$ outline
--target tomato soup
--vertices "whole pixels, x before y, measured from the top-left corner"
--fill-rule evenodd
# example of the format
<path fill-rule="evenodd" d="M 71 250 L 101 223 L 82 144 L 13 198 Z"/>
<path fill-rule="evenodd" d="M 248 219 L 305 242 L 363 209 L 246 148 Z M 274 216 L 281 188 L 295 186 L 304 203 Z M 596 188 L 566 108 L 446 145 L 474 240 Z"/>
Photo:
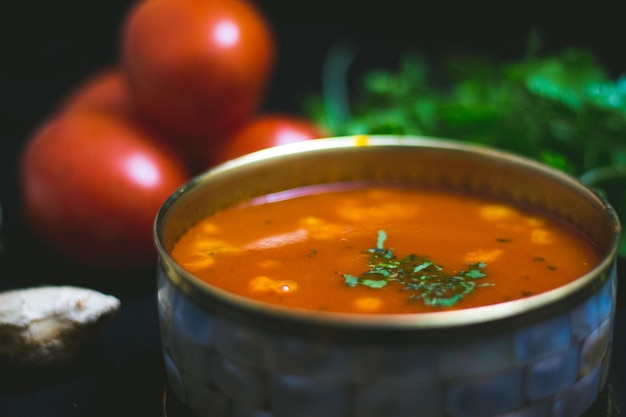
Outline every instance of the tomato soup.
<path fill-rule="evenodd" d="M 430 312 L 469 308 L 524 298 L 562 286 L 591 270 L 601 258 L 594 245 L 574 228 L 547 213 L 478 196 L 436 189 L 418 189 L 387 186 L 363 187 L 353 185 L 330 188 L 309 187 L 266 196 L 215 213 L 198 222 L 181 237 L 172 250 L 172 257 L 187 270 L 202 280 L 236 294 L 269 303 L 304 309 L 363 314 L 390 314 Z"/>

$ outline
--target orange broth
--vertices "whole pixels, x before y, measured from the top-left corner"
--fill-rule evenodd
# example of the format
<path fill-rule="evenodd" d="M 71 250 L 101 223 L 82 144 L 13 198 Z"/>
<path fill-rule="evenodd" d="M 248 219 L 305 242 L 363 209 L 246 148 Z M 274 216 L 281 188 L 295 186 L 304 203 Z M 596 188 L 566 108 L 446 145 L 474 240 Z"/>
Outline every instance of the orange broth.
<path fill-rule="evenodd" d="M 593 244 L 577 230 L 548 214 L 476 196 L 433 189 L 407 189 L 382 186 L 378 188 L 309 188 L 270 195 L 212 214 L 195 225 L 182 236 L 173 249 L 172 257 L 192 274 L 213 285 L 249 298 L 296 308 L 366 314 L 418 313 L 468 308 L 518 299 L 559 287 L 585 274 L 599 262 L 600 256 Z M 413 254 L 404 279 L 398 280 L 398 262 Z M 389 278 L 372 272 L 374 265 L 385 265 Z M 444 292 L 453 287 L 465 292 L 452 296 Z M 426 270 L 435 271 L 435 276 L 423 277 Z M 437 274 L 442 274 L 446 281 L 438 281 Z M 446 294 L 431 291 L 437 287 Z"/>

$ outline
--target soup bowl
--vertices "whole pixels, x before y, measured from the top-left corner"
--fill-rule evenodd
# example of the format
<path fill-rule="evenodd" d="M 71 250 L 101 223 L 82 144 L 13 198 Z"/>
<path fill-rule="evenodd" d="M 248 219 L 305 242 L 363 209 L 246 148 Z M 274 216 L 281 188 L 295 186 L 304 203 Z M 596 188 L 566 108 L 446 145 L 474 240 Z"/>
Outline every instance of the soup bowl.
<path fill-rule="evenodd" d="M 159 319 L 169 392 L 192 416 L 335 417 L 430 417 L 581 416 L 595 402 L 606 383 L 609 368 L 617 284 L 615 265 L 621 228 L 613 208 L 598 194 L 570 176 L 539 163 L 501 151 L 435 138 L 374 136 L 356 136 L 307 141 L 259 151 L 225 163 L 191 180 L 166 201 L 155 219 L 155 240 L 160 259 L 157 270 Z M 596 245 L 602 258 L 591 271 L 558 288 L 518 300 L 468 309 L 392 315 L 336 313 L 291 308 L 260 302 L 230 293 L 198 279 L 174 260 L 170 251 L 181 236 L 202 218 L 248 199 L 291 189 L 353 180 L 370 182 L 392 181 L 415 187 L 428 186 L 485 194 L 546 210 L 575 227 Z"/>

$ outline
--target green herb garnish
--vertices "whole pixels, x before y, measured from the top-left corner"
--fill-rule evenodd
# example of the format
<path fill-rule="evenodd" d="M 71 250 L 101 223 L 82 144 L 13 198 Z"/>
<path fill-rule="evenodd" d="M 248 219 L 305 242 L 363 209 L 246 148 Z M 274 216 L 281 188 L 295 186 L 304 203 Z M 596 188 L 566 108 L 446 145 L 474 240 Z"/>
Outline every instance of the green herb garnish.
<path fill-rule="evenodd" d="M 392 249 L 383 247 L 387 237 L 384 230 L 379 230 L 376 248 L 368 248 L 369 260 L 369 269 L 360 275 L 343 274 L 346 286 L 354 287 L 360 285 L 375 289 L 380 289 L 393 282 L 400 284 L 403 290 L 410 292 L 408 299 L 412 301 L 420 300 L 426 305 L 436 307 L 450 307 L 478 287 L 493 285 L 489 283 L 477 284 L 477 280 L 487 277 L 483 270 L 487 265 L 483 262 L 469 264 L 467 269 L 451 274 L 443 271 L 443 268 L 432 261 L 428 257 L 412 254 L 398 259 Z"/>

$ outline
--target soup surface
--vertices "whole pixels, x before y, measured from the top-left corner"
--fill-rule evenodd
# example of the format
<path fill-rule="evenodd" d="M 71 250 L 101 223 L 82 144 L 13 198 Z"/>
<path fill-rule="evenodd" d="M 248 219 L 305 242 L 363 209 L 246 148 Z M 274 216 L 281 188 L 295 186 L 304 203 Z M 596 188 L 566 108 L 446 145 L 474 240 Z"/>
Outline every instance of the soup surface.
<path fill-rule="evenodd" d="M 369 188 L 351 186 L 331 189 L 308 188 L 269 195 L 216 213 L 202 220 L 185 233 L 172 250 L 172 257 L 191 273 L 211 284 L 237 294 L 266 302 L 298 308 L 365 314 L 417 313 L 467 308 L 518 299 L 559 287 L 588 272 L 601 259 L 595 247 L 576 230 L 550 215 L 475 196 L 439 190 L 385 187 Z"/>

